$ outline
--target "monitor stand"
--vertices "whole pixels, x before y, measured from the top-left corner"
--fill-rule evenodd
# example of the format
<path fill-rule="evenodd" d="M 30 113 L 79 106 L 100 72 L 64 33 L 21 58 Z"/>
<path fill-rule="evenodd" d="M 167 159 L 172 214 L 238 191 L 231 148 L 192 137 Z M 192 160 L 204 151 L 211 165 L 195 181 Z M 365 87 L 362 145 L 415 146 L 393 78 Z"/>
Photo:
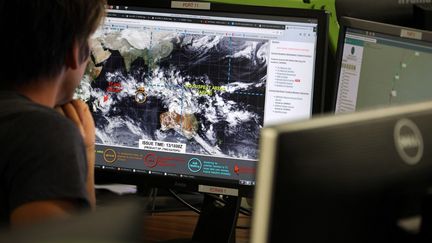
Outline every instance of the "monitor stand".
<path fill-rule="evenodd" d="M 150 213 L 164 212 L 189 210 L 189 208 L 178 200 L 165 188 L 150 187 L 143 185 L 138 186 L 137 194 L 141 196 L 149 199 L 148 209 Z M 191 205 L 198 208 L 198 205 L 202 205 L 204 195 L 195 193 L 196 194 L 185 192 L 177 192 L 180 197 L 186 201 Z"/>
<path fill-rule="evenodd" d="M 236 240 L 236 228 L 237 222 L 241 199 L 241 197 L 227 196 L 223 196 L 224 204 L 211 195 L 205 195 L 199 218 L 193 234 L 192 239 L 183 239 L 162 241 L 166 243 L 234 243 Z"/>
<path fill-rule="evenodd" d="M 224 196 L 225 203 L 222 203 L 216 199 L 208 195 L 205 195 L 200 215 L 193 235 L 192 242 L 218 242 L 235 243 L 235 236 L 237 222 L 241 199 L 241 197 L 228 196 Z"/>

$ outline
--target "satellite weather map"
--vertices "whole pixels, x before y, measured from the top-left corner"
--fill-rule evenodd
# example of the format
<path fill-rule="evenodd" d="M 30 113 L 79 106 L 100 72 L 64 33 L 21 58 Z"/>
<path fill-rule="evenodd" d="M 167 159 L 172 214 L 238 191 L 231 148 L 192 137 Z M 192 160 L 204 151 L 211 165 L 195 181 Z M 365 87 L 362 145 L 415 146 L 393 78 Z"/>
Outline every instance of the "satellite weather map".
<path fill-rule="evenodd" d="M 192 33 L 171 32 L 151 29 L 145 30 L 101 28 L 93 37 L 91 41 L 92 56 L 84 77 L 76 93 L 77 97 L 86 101 L 92 110 L 96 125 L 96 143 L 101 145 L 151 149 L 152 141 L 169 143 L 173 150 L 191 154 L 210 155 L 243 159 L 257 159 L 259 131 L 263 124 L 268 48 L 268 40 L 264 40 L 229 36 Z"/>

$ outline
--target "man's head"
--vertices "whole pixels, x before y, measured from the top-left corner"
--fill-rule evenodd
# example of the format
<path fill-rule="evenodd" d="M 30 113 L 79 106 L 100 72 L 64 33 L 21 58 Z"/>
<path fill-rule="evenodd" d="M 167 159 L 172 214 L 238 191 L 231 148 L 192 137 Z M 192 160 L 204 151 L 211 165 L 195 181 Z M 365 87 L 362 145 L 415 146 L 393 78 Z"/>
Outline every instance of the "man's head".
<path fill-rule="evenodd" d="M 79 64 L 85 64 L 89 55 L 88 39 L 100 24 L 105 11 L 104 6 L 105 0 L 0 0 L 0 29 L 1 33 L 0 44 L 5 64 L 0 65 L 0 78 L 3 88 L 15 88 L 27 85 L 37 81 L 55 77 L 70 67 L 76 67 L 76 62 L 71 61 L 71 57 L 78 55 Z M 84 69 L 79 66 L 75 76 Z M 65 78 L 68 79 L 73 78 L 73 75 Z"/>

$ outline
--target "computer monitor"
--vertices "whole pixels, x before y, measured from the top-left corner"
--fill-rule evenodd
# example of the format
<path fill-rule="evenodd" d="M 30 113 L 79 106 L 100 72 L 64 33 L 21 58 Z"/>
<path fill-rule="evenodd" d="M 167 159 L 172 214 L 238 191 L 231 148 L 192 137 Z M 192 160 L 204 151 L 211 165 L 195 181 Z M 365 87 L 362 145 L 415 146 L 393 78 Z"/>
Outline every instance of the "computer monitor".
<path fill-rule="evenodd" d="M 280 238 L 287 242 L 349 242 L 353 243 L 368 242 L 420 242 L 431 242 L 430 221 L 430 188 L 432 184 L 432 139 L 430 132 L 432 128 L 432 102 L 428 102 L 397 106 L 325 117 L 314 118 L 310 120 L 263 128 L 260 145 L 260 161 L 266 161 L 258 165 L 257 184 L 252 225 L 252 243 L 277 242 Z M 421 218 L 422 212 L 428 212 L 429 217 Z M 424 196 L 428 200 L 424 205 L 421 200 Z"/>
<path fill-rule="evenodd" d="M 159 178 L 165 182 L 174 181 L 181 185 L 196 182 L 196 190 L 212 190 L 202 185 L 223 185 L 232 188 L 245 187 L 245 192 L 253 190 L 258 153 L 259 130 L 264 126 L 284 121 L 308 118 L 321 111 L 322 85 L 326 38 L 326 14 L 321 11 L 286 9 L 259 8 L 261 14 L 248 14 L 224 12 L 147 8 L 135 5 L 127 5 L 128 1 L 121 1 L 123 5 L 110 5 L 104 25 L 93 35 L 91 42 L 91 61 L 75 96 L 88 102 L 96 122 L 96 168 L 100 171 L 113 171 L 117 175 L 127 173 L 126 180 L 138 176 L 146 176 L 145 183 Z M 239 195 L 237 190 L 228 193 Z"/>
<path fill-rule="evenodd" d="M 338 16 L 347 16 L 355 18 L 365 19 L 373 21 L 412 27 L 415 27 L 414 14 L 414 5 L 423 4 L 430 4 L 431 0 L 382 0 L 378 1 L 372 0 L 335 0 L 336 10 Z"/>
<path fill-rule="evenodd" d="M 427 100 L 432 98 L 432 84 L 430 80 L 432 61 L 432 32 L 425 31 L 346 17 L 342 17 L 340 22 L 341 26 L 338 48 L 337 65 L 337 88 L 335 106 L 335 113 L 347 112 L 384 106 L 403 104 Z"/>
<path fill-rule="evenodd" d="M 325 11 L 237 6 L 209 11 L 166 8 L 154 8 L 155 2 L 148 6 L 145 1 L 110 1 L 108 7 L 107 16 L 103 25 L 93 36 L 91 42 L 91 60 L 76 95 L 89 103 L 96 125 L 96 177 L 103 177 L 109 181 L 133 184 L 143 184 L 233 196 L 247 196 L 252 194 L 255 183 L 255 172 L 258 159 L 258 145 L 260 129 L 265 126 L 281 122 L 308 118 L 321 111 L 326 52 L 328 17 Z"/>

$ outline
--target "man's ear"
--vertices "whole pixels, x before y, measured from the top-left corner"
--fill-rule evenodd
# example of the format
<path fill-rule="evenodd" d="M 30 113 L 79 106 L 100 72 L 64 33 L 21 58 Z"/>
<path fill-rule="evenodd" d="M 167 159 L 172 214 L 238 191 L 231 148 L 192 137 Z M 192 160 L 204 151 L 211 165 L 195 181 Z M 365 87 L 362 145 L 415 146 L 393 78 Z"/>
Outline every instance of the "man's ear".
<path fill-rule="evenodd" d="M 66 68 L 76 69 L 80 67 L 81 62 L 80 53 L 80 46 L 78 42 L 76 41 L 74 41 L 73 47 L 69 50 L 66 56 L 65 65 L 66 63 Z"/>

